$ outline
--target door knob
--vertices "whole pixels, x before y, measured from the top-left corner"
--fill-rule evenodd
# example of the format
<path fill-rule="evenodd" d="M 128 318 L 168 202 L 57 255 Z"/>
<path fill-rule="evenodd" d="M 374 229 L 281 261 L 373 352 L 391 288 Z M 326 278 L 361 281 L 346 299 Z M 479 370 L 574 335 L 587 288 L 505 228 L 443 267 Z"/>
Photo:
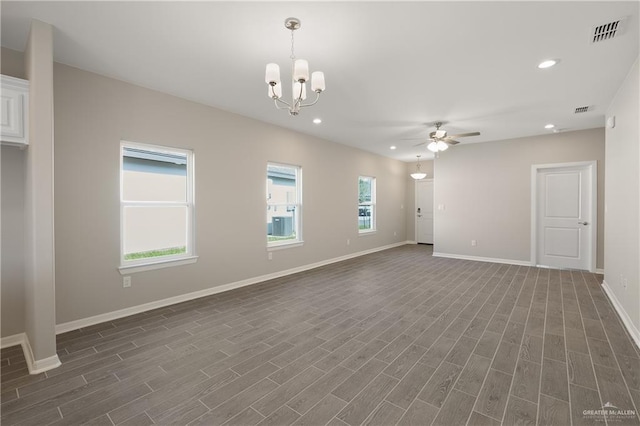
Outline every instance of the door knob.
<path fill-rule="evenodd" d="M 585 221 L 583 222 L 578 222 L 578 224 L 583 225 L 588 225 L 589 223 Z"/>

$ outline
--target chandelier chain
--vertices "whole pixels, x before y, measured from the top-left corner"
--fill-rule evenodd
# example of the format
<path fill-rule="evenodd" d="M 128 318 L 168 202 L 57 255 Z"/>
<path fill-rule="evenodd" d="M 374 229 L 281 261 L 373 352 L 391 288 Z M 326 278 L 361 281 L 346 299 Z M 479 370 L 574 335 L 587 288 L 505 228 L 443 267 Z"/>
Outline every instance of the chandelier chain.
<path fill-rule="evenodd" d="M 292 29 L 291 32 L 291 52 L 290 59 L 294 60 L 295 59 L 294 46 L 294 29 Z"/>

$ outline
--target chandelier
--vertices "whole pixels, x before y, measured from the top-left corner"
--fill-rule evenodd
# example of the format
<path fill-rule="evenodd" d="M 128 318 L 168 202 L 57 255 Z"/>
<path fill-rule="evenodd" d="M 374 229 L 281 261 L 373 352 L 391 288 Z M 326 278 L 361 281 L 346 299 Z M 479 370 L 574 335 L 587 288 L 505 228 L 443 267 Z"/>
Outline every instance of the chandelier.
<path fill-rule="evenodd" d="M 316 93 L 316 99 L 312 102 L 304 105 L 303 101 L 307 99 L 306 84 L 309 80 L 309 66 L 308 61 L 301 59 L 296 59 L 294 49 L 294 31 L 300 28 L 301 24 L 300 20 L 296 18 L 290 17 L 285 20 L 285 27 L 291 31 L 291 53 L 290 58 L 292 62 L 292 94 L 291 103 L 287 102 L 282 99 L 282 84 L 280 78 L 280 69 L 278 64 L 272 63 L 267 64 L 266 69 L 265 80 L 268 85 L 268 96 L 274 100 L 276 108 L 281 109 L 288 109 L 290 114 L 294 116 L 298 115 L 301 108 L 314 105 L 318 102 L 320 95 L 325 89 L 325 81 L 323 72 L 318 71 L 311 73 L 311 90 Z"/>

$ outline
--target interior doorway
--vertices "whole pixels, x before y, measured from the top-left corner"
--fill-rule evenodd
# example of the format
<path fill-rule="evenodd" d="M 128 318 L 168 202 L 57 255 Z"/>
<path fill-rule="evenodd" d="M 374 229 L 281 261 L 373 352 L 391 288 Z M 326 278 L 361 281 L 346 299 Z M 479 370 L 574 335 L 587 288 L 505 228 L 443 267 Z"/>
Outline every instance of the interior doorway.
<path fill-rule="evenodd" d="M 434 244 L 434 188 L 433 179 L 416 180 L 416 241 L 420 244 Z"/>
<path fill-rule="evenodd" d="M 589 162 L 537 165 L 532 166 L 532 223 L 531 248 L 532 264 L 557 268 L 580 269 L 595 272 L 596 263 L 597 213 L 597 162 Z"/>

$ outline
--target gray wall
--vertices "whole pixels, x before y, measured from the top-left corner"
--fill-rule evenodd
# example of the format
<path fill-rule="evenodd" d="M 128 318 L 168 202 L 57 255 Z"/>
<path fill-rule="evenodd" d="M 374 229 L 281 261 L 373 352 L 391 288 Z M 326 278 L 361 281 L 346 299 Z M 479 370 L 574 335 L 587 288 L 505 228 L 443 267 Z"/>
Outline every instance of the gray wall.
<path fill-rule="evenodd" d="M 460 145 L 442 154 L 435 162 L 435 206 L 443 204 L 446 210 L 435 212 L 434 251 L 442 253 L 530 262 L 531 206 L 531 165 L 540 164 L 596 160 L 598 169 L 598 223 L 597 268 L 604 268 L 604 128 L 594 129 L 476 144 Z M 477 246 L 473 248 L 469 242 L 473 239 L 477 240 Z"/>
<path fill-rule="evenodd" d="M 20 52 L 10 49 L 3 47 L 1 49 L 1 54 L 0 69 L 2 74 L 22 79 L 26 79 L 25 65 L 24 60 L 24 54 Z"/>
<path fill-rule="evenodd" d="M 1 328 L 0 335 L 4 337 L 25 332 L 24 310 L 24 231 L 25 151 L 15 147 L 2 146 L 1 151 L 2 161 L 0 173 L 1 191 L 0 215 L 1 219 L 2 247 L 0 287 L 1 301 Z M 2 47 L 1 51 L 0 72 L 8 76 L 25 79 L 24 58 L 22 53 Z"/>
<path fill-rule="evenodd" d="M 1 236 L 1 250 L 2 254 L 1 269 L 1 336 L 8 336 L 25 332 L 24 311 L 24 216 L 24 194 L 25 152 L 16 147 L 2 146 L 1 151 Z"/>
<path fill-rule="evenodd" d="M 640 167 L 639 101 L 639 65 L 637 59 L 627 77 L 608 109 L 607 116 L 616 116 L 616 126 L 612 129 L 606 128 L 606 198 L 607 212 L 606 216 L 605 263 L 605 281 L 631 320 L 636 329 L 636 339 L 640 339 L 638 332 L 640 328 Z M 624 278 L 628 284 L 626 290 L 621 282 Z"/>
<path fill-rule="evenodd" d="M 329 259 L 406 240 L 405 215 L 406 164 L 212 108 L 66 66 L 56 63 L 54 71 L 55 108 L 56 278 L 56 308 L 58 324 Z M 121 139 L 193 149 L 195 153 L 197 254 L 201 257 L 196 264 L 134 274 L 131 288 L 123 289 L 121 276 L 117 269 L 119 261 L 119 145 Z M 301 165 L 303 169 L 303 247 L 274 251 L 272 262 L 267 259 L 265 228 L 265 177 L 267 161 Z M 359 174 L 377 177 L 377 234 L 357 236 L 357 180 Z"/>

